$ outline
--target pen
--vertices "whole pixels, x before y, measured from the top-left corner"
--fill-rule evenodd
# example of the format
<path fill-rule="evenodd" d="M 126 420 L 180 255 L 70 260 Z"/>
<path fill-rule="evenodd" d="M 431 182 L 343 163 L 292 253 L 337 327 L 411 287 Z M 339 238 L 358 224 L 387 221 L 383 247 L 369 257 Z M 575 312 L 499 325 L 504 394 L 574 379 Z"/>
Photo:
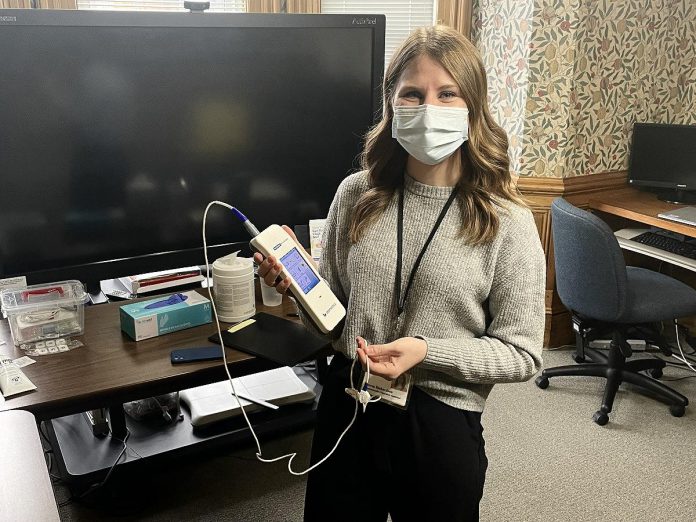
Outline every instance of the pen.
<path fill-rule="evenodd" d="M 241 393 L 237 393 L 237 396 L 240 398 L 259 405 L 264 406 L 268 408 L 276 411 L 279 407 L 273 404 L 260 399 L 251 397 Z"/>

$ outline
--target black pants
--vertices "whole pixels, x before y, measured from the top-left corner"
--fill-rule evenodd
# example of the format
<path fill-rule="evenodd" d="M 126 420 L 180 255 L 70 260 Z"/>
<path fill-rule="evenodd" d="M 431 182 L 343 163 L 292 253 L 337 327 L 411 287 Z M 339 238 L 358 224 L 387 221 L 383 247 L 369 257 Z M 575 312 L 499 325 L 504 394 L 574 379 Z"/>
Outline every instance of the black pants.
<path fill-rule="evenodd" d="M 305 502 L 305 522 L 341 521 L 384 522 L 390 513 L 393 522 L 414 521 L 478 521 L 478 505 L 482 496 L 487 466 L 480 413 L 460 410 L 446 405 L 414 387 L 406 411 L 379 402 L 368 405 L 366 413 L 360 407 L 356 421 L 332 456 L 309 474 Z M 344 392 L 349 380 L 350 361 L 340 355 L 335 355 L 321 394 L 310 462 L 317 462 L 329 452 L 352 417 L 355 401 Z"/>

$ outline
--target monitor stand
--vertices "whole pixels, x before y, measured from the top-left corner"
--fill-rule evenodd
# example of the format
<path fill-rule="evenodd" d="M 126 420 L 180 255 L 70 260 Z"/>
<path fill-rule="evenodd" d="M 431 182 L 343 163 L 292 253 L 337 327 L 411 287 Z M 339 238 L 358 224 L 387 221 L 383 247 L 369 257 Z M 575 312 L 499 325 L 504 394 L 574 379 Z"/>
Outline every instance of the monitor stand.
<path fill-rule="evenodd" d="M 685 205 L 691 205 L 696 204 L 696 192 L 681 189 L 664 190 L 660 190 L 656 192 L 658 199 L 671 203 Z"/>

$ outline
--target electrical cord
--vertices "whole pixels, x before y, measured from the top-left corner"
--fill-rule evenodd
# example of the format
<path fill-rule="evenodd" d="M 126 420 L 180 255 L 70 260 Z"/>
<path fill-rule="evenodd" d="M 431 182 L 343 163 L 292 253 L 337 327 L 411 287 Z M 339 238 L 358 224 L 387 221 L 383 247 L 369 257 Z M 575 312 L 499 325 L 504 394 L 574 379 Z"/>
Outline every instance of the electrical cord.
<path fill-rule="evenodd" d="M 319 381 L 317 377 L 312 373 L 312 371 L 302 366 L 300 366 L 300 367 L 304 373 L 316 382 L 318 383 Z"/>
<path fill-rule="evenodd" d="M 44 433 L 43 428 L 44 422 L 40 421 L 37 426 L 39 432 L 43 440 L 42 443 L 43 452 L 46 460 L 46 465 L 48 470 L 49 476 L 53 479 L 51 483 L 58 483 L 62 481 L 62 478 L 60 476 L 53 474 L 54 460 L 55 462 L 54 451 L 52 445 L 46 434 Z"/>
<path fill-rule="evenodd" d="M 367 382 L 370 376 L 369 358 L 367 363 L 366 372 L 360 390 L 353 389 L 353 370 L 357 361 L 357 357 L 352 361 L 350 373 L 350 382 L 351 388 L 345 388 L 346 392 L 356 400 L 353 416 L 350 422 L 338 438 L 335 445 L 325 457 L 301 472 L 297 472 L 292 469 L 292 463 L 298 452 L 295 452 L 269 459 L 263 457 L 259 440 L 254 430 L 243 405 L 237 394 L 233 380 L 228 367 L 225 348 L 222 339 L 221 327 L 211 289 L 210 283 L 207 288 L 219 338 L 221 342 L 221 347 L 223 358 L 223 365 L 232 389 L 233 394 L 238 403 L 244 418 L 255 442 L 257 449 L 256 457 L 260 462 L 271 463 L 288 458 L 288 470 L 292 475 L 299 476 L 303 475 L 314 469 L 326 461 L 336 450 L 345 435 L 353 425 L 357 417 L 359 403 L 363 405 L 363 412 L 366 408 L 367 404 L 378 401 L 379 397 L 371 397 L 367 389 Z M 206 233 L 206 224 L 208 211 L 214 205 L 220 205 L 232 211 L 243 223 L 252 236 L 258 235 L 259 231 L 240 211 L 228 204 L 220 201 L 211 201 L 206 207 L 203 217 L 202 230 L 203 247 L 206 271 L 206 277 L 210 279 L 210 265 L 208 257 Z"/>
<path fill-rule="evenodd" d="M 127 442 L 130 436 L 130 432 L 126 427 L 126 435 L 122 440 L 112 436 L 113 439 L 122 443 L 123 447 L 104 479 L 100 482 L 91 486 L 85 491 L 76 497 L 72 497 L 68 499 L 68 503 L 73 500 L 78 500 L 83 498 L 102 488 L 107 482 L 118 464 L 128 449 Z"/>
<path fill-rule="evenodd" d="M 172 418 L 166 407 L 161 404 L 157 398 L 158 397 L 152 397 L 151 399 L 156 403 L 157 407 L 161 410 L 164 420 L 168 423 L 172 421 Z"/>
<path fill-rule="evenodd" d="M 687 379 L 696 378 L 696 375 L 686 375 L 688 376 L 684 376 L 677 378 L 662 378 L 661 380 L 664 382 L 672 382 L 679 381 Z"/>
<path fill-rule="evenodd" d="M 555 347 L 551 347 L 545 349 L 548 351 L 560 351 L 565 350 L 576 349 L 577 348 L 575 344 L 567 344 L 559 346 Z"/>
<path fill-rule="evenodd" d="M 686 342 L 686 346 L 692 350 L 690 352 L 686 352 L 686 355 L 696 355 L 696 349 L 692 346 L 691 346 L 690 342 L 689 328 L 683 325 L 678 325 L 677 323 L 677 333 L 680 329 L 683 333 L 683 337 Z M 675 323 L 676 325 L 676 320 Z M 678 338 L 678 333 L 677 336 Z"/>
<path fill-rule="evenodd" d="M 38 428 L 40 434 L 50 449 L 52 450 L 52 445 L 47 435 L 43 432 L 44 421 L 40 421 Z"/>
<path fill-rule="evenodd" d="M 295 367 L 300 369 L 308 376 L 318 383 L 319 382 L 318 378 L 314 374 L 317 370 L 317 366 L 316 362 L 312 361 L 308 361 L 306 362 L 297 364 Z"/>
<path fill-rule="evenodd" d="M 126 428 L 126 435 L 122 440 L 115 437 L 112 438 L 122 443 L 123 447 L 104 479 L 100 482 L 92 485 L 87 490 L 76 496 L 72 495 L 65 500 L 58 503 L 58 507 L 64 507 L 76 501 L 80 501 L 89 495 L 100 489 L 106 484 L 119 462 L 129 449 L 137 454 L 133 449 L 128 448 L 127 443 L 130 436 L 130 431 Z M 143 457 L 138 454 L 141 459 Z"/>
<path fill-rule="evenodd" d="M 677 346 L 678 346 L 681 356 L 681 357 L 677 356 L 676 354 L 672 354 L 672 358 L 673 357 L 685 364 L 694 372 L 696 372 L 696 368 L 694 368 L 686 357 L 682 349 L 679 337 L 679 327 L 678 323 L 676 319 L 674 319 Z"/>

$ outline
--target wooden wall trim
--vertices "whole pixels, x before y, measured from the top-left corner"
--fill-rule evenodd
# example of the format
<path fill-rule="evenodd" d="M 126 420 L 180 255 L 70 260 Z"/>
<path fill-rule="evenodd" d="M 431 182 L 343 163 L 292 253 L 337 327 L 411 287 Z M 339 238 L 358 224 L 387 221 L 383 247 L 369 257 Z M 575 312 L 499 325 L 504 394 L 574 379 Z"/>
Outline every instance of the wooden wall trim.
<path fill-rule="evenodd" d="M 528 193 L 536 195 L 548 195 L 556 197 L 560 197 L 568 194 L 577 195 L 583 193 L 596 193 L 625 187 L 627 180 L 627 171 L 612 171 L 590 175 L 565 178 L 555 178 L 522 176 L 517 178 L 517 184 L 518 188 L 523 194 Z"/>
<path fill-rule="evenodd" d="M 553 200 L 558 197 L 563 197 L 579 208 L 587 208 L 591 199 L 600 193 L 604 194 L 622 190 L 627 187 L 627 171 L 613 171 L 584 176 L 565 178 L 520 177 L 516 179 L 518 189 L 528 204 L 535 220 L 545 254 L 547 266 L 546 297 L 546 320 L 544 342 L 544 347 L 554 347 L 575 343 L 569 313 L 559 299 L 555 286 L 555 266 L 552 241 L 550 208 Z"/>

